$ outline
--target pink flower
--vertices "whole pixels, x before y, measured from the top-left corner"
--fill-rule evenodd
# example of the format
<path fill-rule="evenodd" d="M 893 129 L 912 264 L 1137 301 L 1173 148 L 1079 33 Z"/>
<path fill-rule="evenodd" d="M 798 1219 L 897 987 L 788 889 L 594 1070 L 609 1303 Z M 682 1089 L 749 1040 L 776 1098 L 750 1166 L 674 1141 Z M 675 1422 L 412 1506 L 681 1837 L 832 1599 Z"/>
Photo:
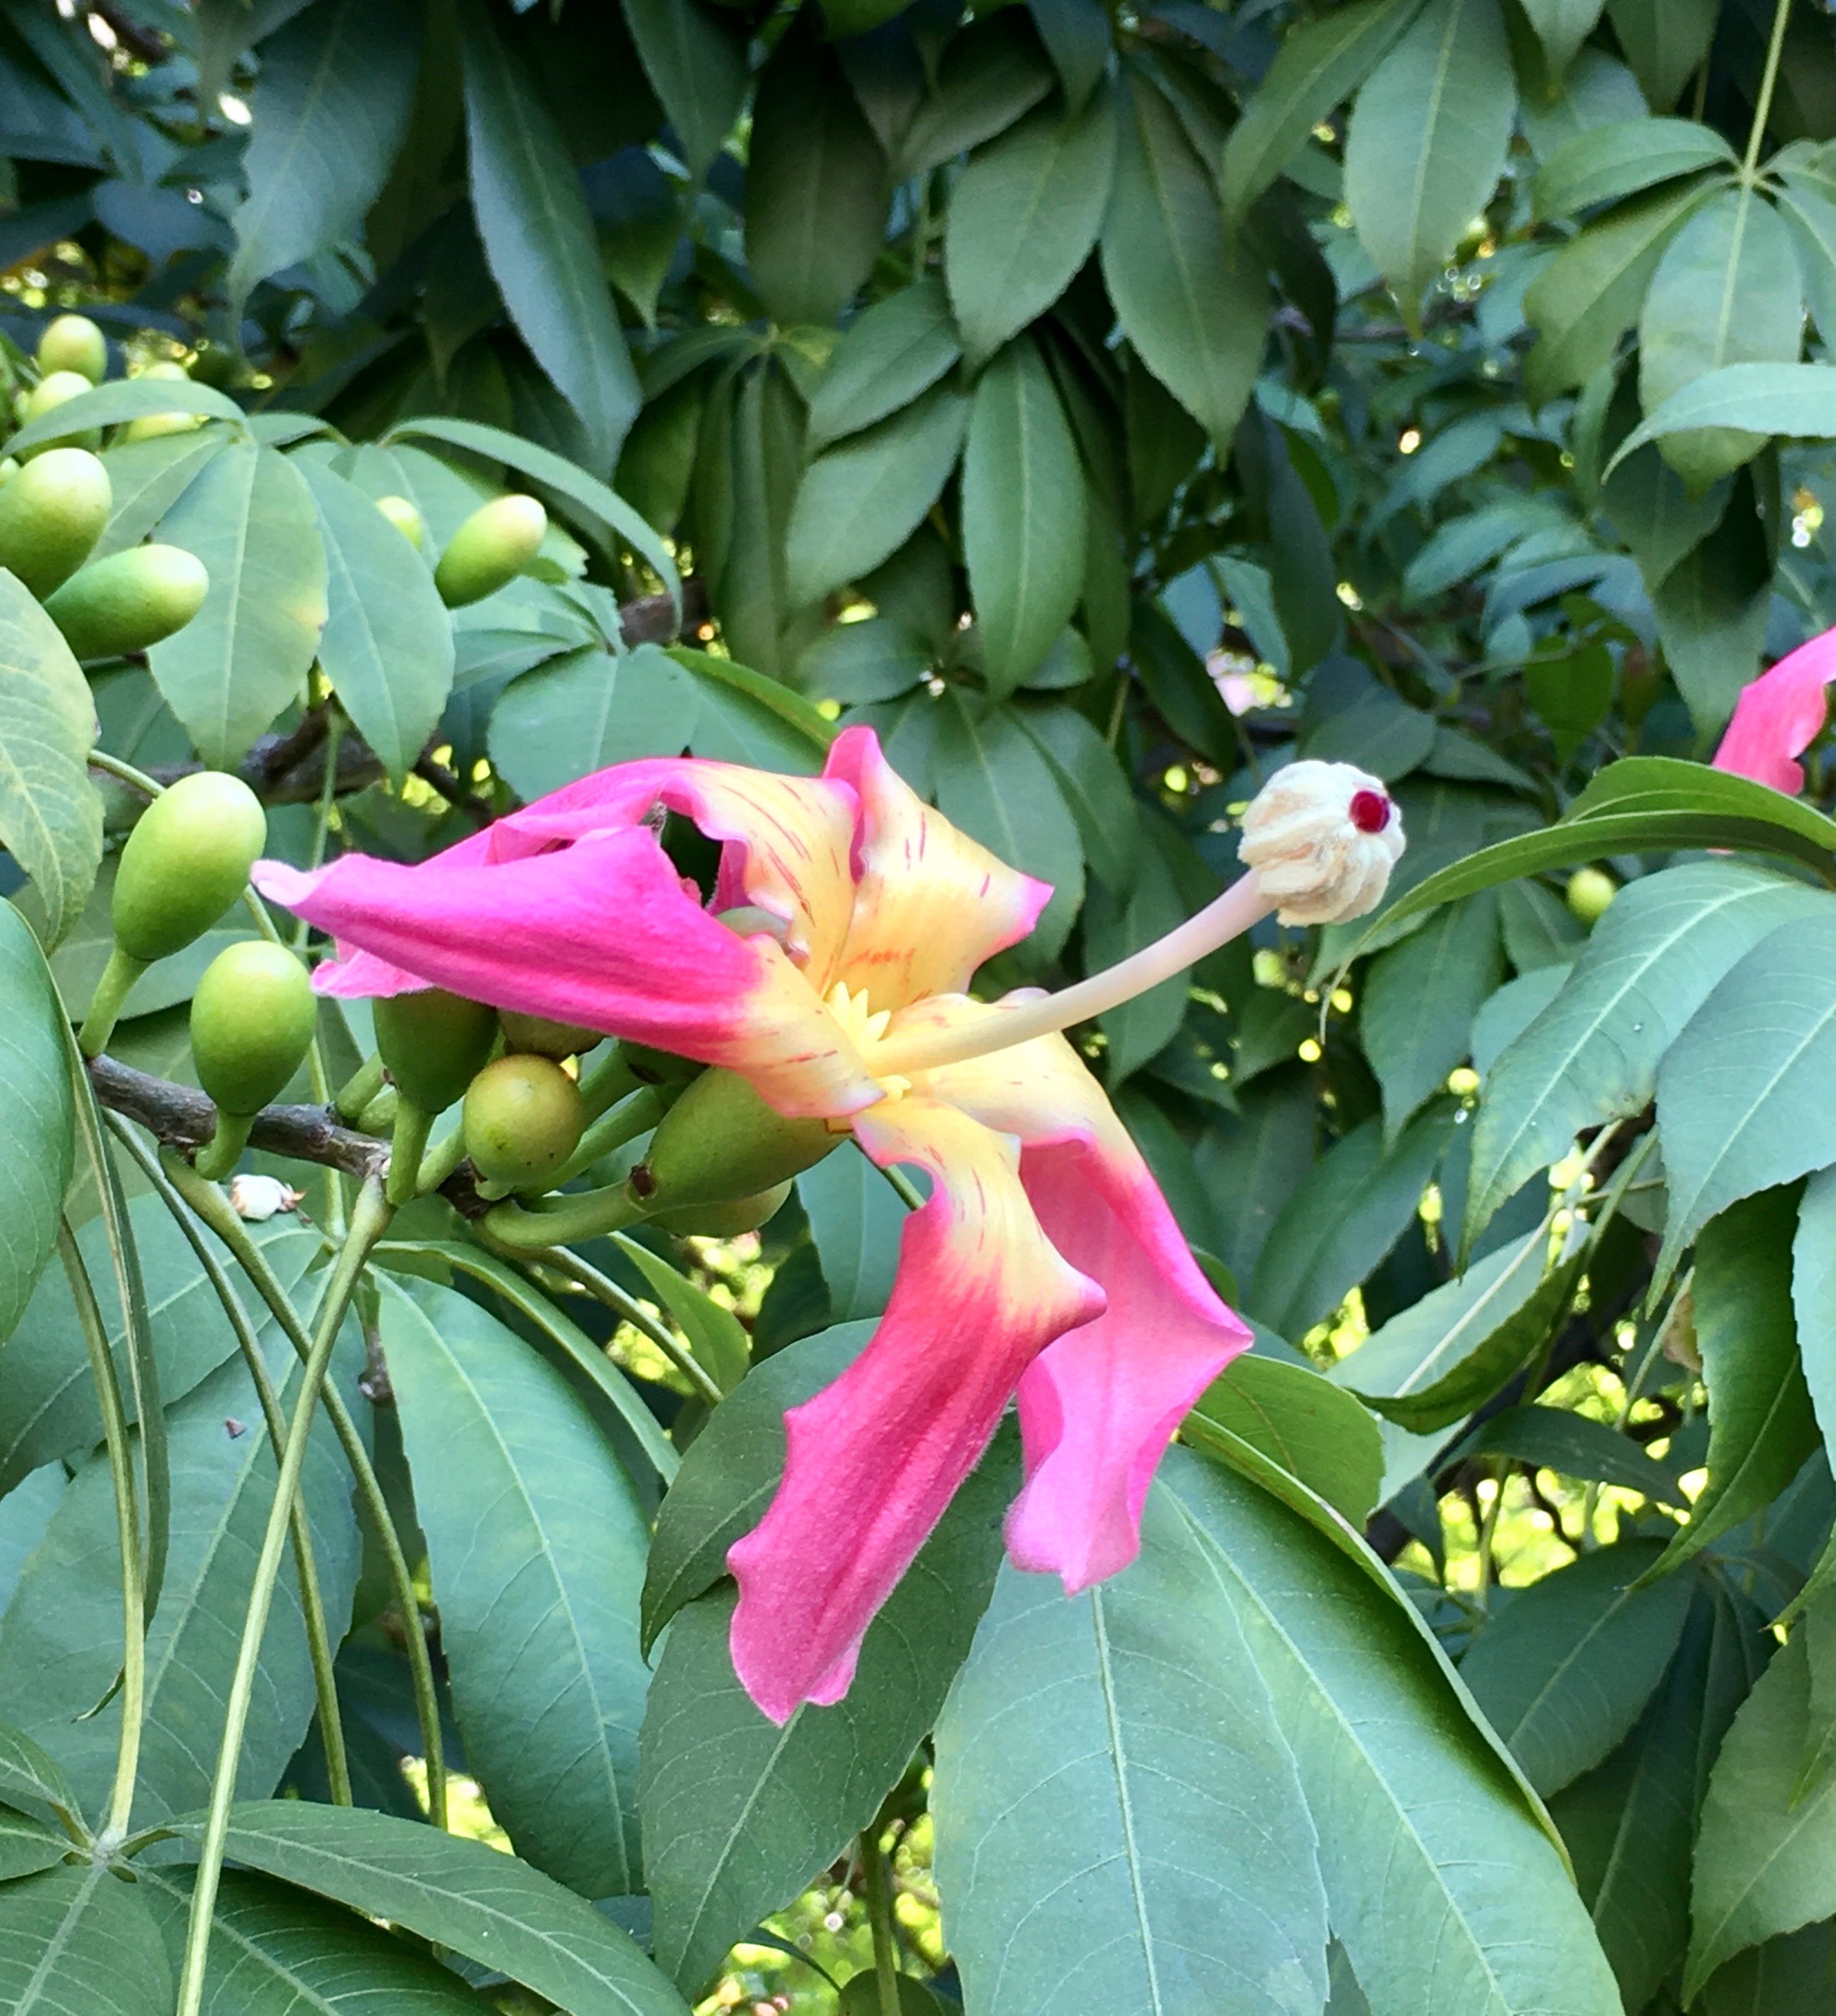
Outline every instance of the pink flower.
<path fill-rule="evenodd" d="M 842 734 L 820 778 L 789 778 L 688 758 L 622 765 L 561 790 L 416 868 L 348 856 L 313 875 L 260 863 L 257 886 L 338 937 L 341 956 L 315 976 L 325 992 L 375 996 L 435 984 L 500 1007 L 595 1027 L 742 1073 L 780 1112 L 825 1118 L 881 1166 L 917 1165 L 933 1179 L 930 1199 L 907 1219 L 891 1301 L 865 1352 L 838 1381 L 788 1415 L 786 1472 L 767 1514 L 728 1554 L 741 1594 L 731 1634 L 734 1666 L 754 1700 L 775 1720 L 846 1691 L 864 1633 L 1018 1395 L 1026 1480 L 1006 1524 L 1012 1559 L 1079 1590 L 1134 1559 L 1143 1501 L 1163 1449 L 1192 1402 L 1251 1338 L 1203 1278 L 1143 1159 L 1061 1028 L 1169 977 L 1278 904 L 1291 920 L 1354 914 L 1376 902 L 1403 841 L 1392 804 L 1376 781 L 1343 766 L 1299 764 L 1282 773 L 1246 819 L 1244 855 L 1254 871 L 1165 941 L 1056 998 L 1027 991 L 985 1005 L 964 991 L 979 965 L 1030 931 L 1050 890 L 1002 864 L 924 804 L 888 766 L 870 730 Z M 661 805 L 725 845 L 709 907 L 666 857 L 649 814 Z M 779 925 L 743 936 L 715 916 L 745 905 Z"/>
<path fill-rule="evenodd" d="M 1836 628 L 1809 640 L 1750 683 L 1741 694 L 1729 726 L 1714 756 L 1714 767 L 1755 779 L 1788 795 L 1799 795 L 1806 782 L 1802 766 L 1796 760 L 1822 730 L 1827 715 L 1827 685 L 1836 678 Z"/>

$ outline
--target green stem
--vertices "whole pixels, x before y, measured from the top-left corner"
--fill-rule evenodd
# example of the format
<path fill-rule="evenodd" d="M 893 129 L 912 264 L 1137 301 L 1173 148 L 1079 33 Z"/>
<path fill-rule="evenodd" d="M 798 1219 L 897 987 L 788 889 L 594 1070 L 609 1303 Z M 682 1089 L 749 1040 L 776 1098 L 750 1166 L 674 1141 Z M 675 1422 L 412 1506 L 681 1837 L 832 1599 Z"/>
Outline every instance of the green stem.
<path fill-rule="evenodd" d="M 601 1236 L 642 1221 L 648 1214 L 644 1206 L 633 1198 L 625 1183 L 562 1196 L 532 1209 L 509 1202 L 497 1204 L 481 1223 L 492 1241 L 516 1253 L 545 1252 L 549 1248 Z"/>
<path fill-rule="evenodd" d="M 438 1699 L 413 1575 L 375 1467 L 356 1424 L 335 1384 L 327 1383 L 323 1396 L 327 1414 L 354 1479 L 358 1494 L 384 1558 L 402 1627 L 427 1774 L 431 1818 L 442 1831 L 447 1825 L 446 1776 Z M 178 1193 L 230 1251 L 303 1361 L 310 1355 L 311 1342 L 297 1310 L 261 1250 L 219 1189 L 201 1182 L 188 1164 L 168 1151 L 161 1157 L 161 1167 Z"/>
<path fill-rule="evenodd" d="M 405 1098 L 398 1099 L 392 1135 L 390 1160 L 386 1182 L 386 1198 L 391 1205 L 398 1207 L 415 1199 L 420 1170 L 434 1116 Z"/>
<path fill-rule="evenodd" d="M 131 989 L 148 969 L 148 963 L 132 958 L 117 946 L 112 947 L 103 974 L 97 984 L 77 1041 L 84 1058 L 94 1058 L 105 1051 Z"/>
<path fill-rule="evenodd" d="M 194 1216 L 161 1167 L 157 1157 L 118 1115 L 109 1115 L 112 1131 L 141 1170 L 192 1249 L 218 1300 L 255 1389 L 277 1465 L 284 1456 L 285 1428 L 274 1386 L 253 1327 L 228 1274 Z M 297 1498 L 292 1509 L 291 1534 L 332 1802 L 342 1806 L 353 1804 L 347 1750 L 334 1677 L 334 1653 L 325 1613 L 309 1527 L 302 1502 Z"/>
<path fill-rule="evenodd" d="M 233 1171 L 246 1144 L 255 1115 L 230 1114 L 219 1106 L 217 1112 L 216 1126 L 210 1140 L 196 1151 L 196 1165 L 199 1175 L 209 1182 L 227 1181 Z"/>
<path fill-rule="evenodd" d="M 717 1406 L 724 1396 L 720 1386 L 664 1326 L 653 1320 L 638 1302 L 603 1272 L 565 1248 L 555 1248 L 540 1255 L 542 1261 L 572 1280 L 655 1342 L 692 1386 L 697 1395 L 711 1407 Z"/>
<path fill-rule="evenodd" d="M 416 1194 L 423 1195 L 437 1190 L 450 1178 L 464 1160 L 466 1153 L 463 1121 L 455 1114 L 453 1124 L 443 1137 L 431 1144 L 421 1159 L 416 1180 Z"/>
<path fill-rule="evenodd" d="M 1769 118 L 1791 8 L 1792 0 L 1776 0 L 1765 62 L 1748 143 L 1741 172 L 1741 182 L 1751 188 L 1756 181 L 1758 162 Z"/>
<path fill-rule="evenodd" d="M 621 1047 L 615 1044 L 583 1071 L 579 1083 L 583 1108 L 589 1124 L 608 1109 L 640 1087 L 641 1081 L 631 1070 Z"/>
<path fill-rule="evenodd" d="M 87 767 L 101 771 L 143 794 L 151 800 L 162 795 L 165 787 L 138 768 L 97 747 L 90 750 L 86 759 Z"/>
<path fill-rule="evenodd" d="M 110 1853 L 127 1836 L 131 1814 L 144 1715 L 145 1671 L 145 1624 L 139 1513 L 133 1463 L 119 1385 L 106 1332 L 89 1275 L 67 1219 L 59 1227 L 58 1245 L 75 1303 L 101 1411 L 116 1503 L 121 1564 L 124 1641 L 121 1693 L 122 1713 L 116 1769 L 100 1847 Z"/>
<path fill-rule="evenodd" d="M 877 1825 L 859 1835 L 866 1901 L 873 1944 L 879 2016 L 901 2016 L 897 1942 L 892 1921 L 890 1887 L 886 1861 L 879 1844 Z"/>
<path fill-rule="evenodd" d="M 379 1055 L 373 1053 L 337 1092 L 333 1103 L 341 1118 L 348 1124 L 355 1124 L 370 1103 L 384 1087 L 384 1069 Z"/>
<path fill-rule="evenodd" d="M 1496 1530 L 1502 1511 L 1509 1467 L 1507 1461 L 1494 1472 L 1495 1492 L 1481 1521 L 1478 1535 L 1478 1578 L 1476 1595 L 1481 1610 L 1488 1609 L 1492 1576 L 1493 1552 Z"/>
<path fill-rule="evenodd" d="M 323 1301 L 287 1433 L 276 1486 L 257 1562 L 225 1709 L 225 1720 L 195 1882 L 177 1999 L 177 2016 L 200 2016 L 207 1951 L 248 1714 L 289 1524 L 290 1509 L 298 1491 L 314 1414 L 343 1318 L 372 1246 L 384 1235 L 393 1213 L 374 1180 L 364 1185 Z"/>
<path fill-rule="evenodd" d="M 655 1088 L 641 1087 L 603 1112 L 587 1126 L 574 1153 L 550 1181 L 550 1188 L 558 1188 L 590 1167 L 601 1158 L 654 1128 L 662 1118 L 666 1105 Z"/>

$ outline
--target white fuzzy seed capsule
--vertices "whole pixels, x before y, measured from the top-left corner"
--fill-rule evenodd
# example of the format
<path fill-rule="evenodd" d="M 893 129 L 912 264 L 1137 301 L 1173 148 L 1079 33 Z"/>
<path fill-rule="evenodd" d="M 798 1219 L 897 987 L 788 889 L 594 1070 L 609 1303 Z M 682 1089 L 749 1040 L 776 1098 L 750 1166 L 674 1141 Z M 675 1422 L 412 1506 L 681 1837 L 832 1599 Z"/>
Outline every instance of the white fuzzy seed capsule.
<path fill-rule="evenodd" d="M 277 1214 L 295 1210 L 306 1194 L 272 1177 L 241 1172 L 232 1179 L 229 1193 L 231 1208 L 245 1221 L 260 1223 L 266 1221 Z"/>
<path fill-rule="evenodd" d="M 1306 925 L 1346 922 L 1369 913 L 1381 902 L 1405 844 L 1400 812 L 1380 780 L 1351 765 L 1304 759 L 1281 769 L 1243 814 L 1239 856 L 1283 924 Z"/>

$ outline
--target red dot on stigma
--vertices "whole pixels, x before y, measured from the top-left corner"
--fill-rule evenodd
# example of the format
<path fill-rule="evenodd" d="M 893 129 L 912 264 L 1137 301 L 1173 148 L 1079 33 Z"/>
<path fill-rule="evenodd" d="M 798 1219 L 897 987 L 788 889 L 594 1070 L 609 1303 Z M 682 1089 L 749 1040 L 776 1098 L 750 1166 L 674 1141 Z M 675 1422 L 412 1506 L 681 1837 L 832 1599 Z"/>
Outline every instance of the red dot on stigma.
<path fill-rule="evenodd" d="M 1352 823 L 1360 832 L 1373 834 L 1383 831 L 1391 820 L 1393 805 L 1386 794 L 1377 790 L 1360 790 L 1350 798 L 1349 808 L 1349 815 Z"/>

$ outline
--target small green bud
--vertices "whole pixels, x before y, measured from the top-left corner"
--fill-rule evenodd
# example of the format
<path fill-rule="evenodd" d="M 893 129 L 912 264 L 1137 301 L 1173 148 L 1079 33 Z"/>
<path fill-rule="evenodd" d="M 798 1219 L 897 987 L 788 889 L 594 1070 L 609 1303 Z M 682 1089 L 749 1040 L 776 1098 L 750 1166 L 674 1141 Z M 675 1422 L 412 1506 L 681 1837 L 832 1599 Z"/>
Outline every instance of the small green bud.
<path fill-rule="evenodd" d="M 150 544 L 129 548 L 84 566 L 45 600 L 45 607 L 79 660 L 109 658 L 145 649 L 185 626 L 197 612 L 209 590 L 209 577 L 202 562 L 187 551 L 172 545 Z"/>
<path fill-rule="evenodd" d="M 465 1149 L 484 1183 L 503 1193 L 544 1188 L 573 1154 L 586 1122 L 577 1082 L 550 1057 L 523 1055 L 504 1057 L 487 1066 L 472 1081 L 465 1094 L 464 1123 Z"/>
<path fill-rule="evenodd" d="M 428 1114 L 437 1114 L 460 1099 L 490 1056 L 498 1034 L 496 1010 L 438 988 L 376 1000 L 372 1005 L 377 1048 L 386 1069 L 404 1099 Z"/>
<path fill-rule="evenodd" d="M 630 1193 L 652 1213 L 752 1197 L 770 1190 L 822 1159 L 845 1139 L 822 1119 L 790 1118 L 770 1107 L 746 1080 L 729 1070 L 709 1068 L 687 1087 L 658 1125 L 647 1155 L 629 1179 Z"/>
<path fill-rule="evenodd" d="M 161 359 L 149 363 L 140 368 L 137 375 L 140 377 L 157 381 L 191 383 L 191 375 L 184 363 L 174 359 Z"/>
<path fill-rule="evenodd" d="M 31 593 L 42 599 L 65 582 L 84 563 L 106 527 L 112 503 L 112 489 L 106 470 L 97 456 L 82 448 L 61 446 L 32 457 L 0 491 L 0 565 L 9 569 Z"/>
<path fill-rule="evenodd" d="M 1605 913 L 1618 896 L 1618 885 L 1600 868 L 1589 867 L 1577 870 L 1569 879 L 1565 894 L 1566 905 L 1573 915 L 1591 928 Z"/>
<path fill-rule="evenodd" d="M 753 1196 L 733 1199 L 724 1203 L 686 1206 L 652 1215 L 649 1222 L 680 1235 L 730 1238 L 759 1228 L 777 1214 L 788 1198 L 792 1185 L 788 1180 L 771 1189 Z"/>
<path fill-rule="evenodd" d="M 306 968 L 293 953 L 266 940 L 247 940 L 229 946 L 213 960 L 198 982 L 189 1009 L 192 1052 L 201 1087 L 225 1113 L 252 1115 L 278 1096 L 304 1059 L 315 1034 L 314 999 Z"/>
<path fill-rule="evenodd" d="M 418 551 L 423 548 L 425 537 L 425 524 L 420 513 L 411 501 L 400 496 L 389 495 L 375 500 L 376 510 L 401 532 Z"/>
<path fill-rule="evenodd" d="M 183 778 L 154 801 L 135 824 L 122 851 L 111 902 L 115 944 L 131 958 L 150 962 L 182 949 L 217 922 L 241 893 L 267 837 L 265 813 L 253 793 L 239 778 L 207 770 Z"/>
<path fill-rule="evenodd" d="M 73 398 L 94 389 L 90 380 L 79 372 L 57 369 L 46 376 L 26 396 L 21 420 L 26 423 L 39 419 Z M 83 431 L 66 437 L 63 444 L 93 449 L 100 445 L 100 428 Z M 44 450 L 27 450 L 28 455 L 42 454 Z"/>
<path fill-rule="evenodd" d="M 499 1011 L 499 1020 L 509 1051 L 514 1054 L 531 1054 L 559 1059 L 590 1051 L 603 1040 L 602 1033 L 590 1028 L 509 1011 Z"/>
<path fill-rule="evenodd" d="M 547 520 L 543 506 L 533 498 L 515 493 L 491 500 L 471 514 L 458 528 L 441 554 L 435 572 L 436 588 L 449 609 L 465 606 L 496 592 L 527 569 L 546 536 Z"/>
<path fill-rule="evenodd" d="M 99 384 L 107 374 L 107 344 L 101 328 L 86 316 L 73 313 L 57 316 L 41 332 L 35 359 L 42 374 L 73 373 L 81 375 L 89 385 Z"/>
<path fill-rule="evenodd" d="M 18 474 L 22 465 L 17 457 L 10 455 L 0 457 L 0 487 L 4 486 Z"/>

